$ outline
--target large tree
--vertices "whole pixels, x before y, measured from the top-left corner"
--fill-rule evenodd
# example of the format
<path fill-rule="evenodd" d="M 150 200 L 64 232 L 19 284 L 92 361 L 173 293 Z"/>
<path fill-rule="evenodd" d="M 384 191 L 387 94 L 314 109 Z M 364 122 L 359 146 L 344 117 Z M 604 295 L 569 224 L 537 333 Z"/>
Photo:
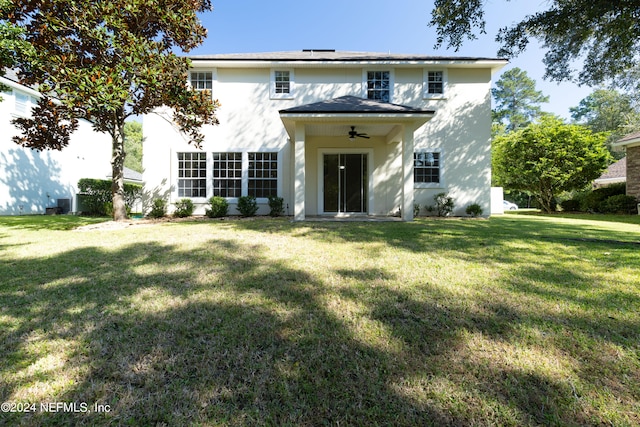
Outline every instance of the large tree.
<path fill-rule="evenodd" d="M 138 172 L 142 172 L 143 139 L 142 123 L 135 121 L 127 121 L 124 126 L 125 138 L 125 150 L 127 154 L 124 166 L 129 168 Z"/>
<path fill-rule="evenodd" d="M 583 126 L 574 124 L 566 124 L 557 117 L 543 116 L 539 121 L 519 130 L 495 137 L 493 145 L 493 169 L 498 184 L 508 189 L 528 192 L 534 196 L 543 210 L 550 213 L 553 209 L 555 197 L 562 192 L 583 188 L 600 175 L 610 162 L 610 155 L 604 144 L 605 138 L 604 134 L 595 134 Z"/>
<path fill-rule="evenodd" d="M 24 39 L 34 47 L 33 54 L 18 57 L 15 64 L 23 83 L 36 87 L 43 95 L 35 109 L 32 119 L 17 118 L 14 122 L 24 135 L 13 139 L 19 144 L 36 149 L 62 149 L 68 144 L 70 136 L 77 127 L 78 119 L 88 120 L 96 131 L 108 133 L 112 140 L 113 207 L 115 220 L 126 219 L 123 169 L 125 157 L 125 120 L 132 115 L 143 115 L 165 105 L 173 111 L 173 121 L 191 143 L 199 145 L 203 139 L 200 129 L 202 125 L 218 123 L 214 113 L 217 106 L 210 93 L 193 91 L 187 86 L 188 59 L 176 55 L 175 50 L 187 52 L 203 42 L 206 32 L 196 13 L 211 10 L 210 0 L 113 0 L 107 1 L 49 0 L 21 1 L 13 0 L 6 16 L 9 23 L 24 29 Z"/>
<path fill-rule="evenodd" d="M 528 16 L 509 27 L 503 27 L 495 38 L 501 45 L 498 55 L 502 57 L 513 57 L 525 50 L 530 40 L 537 39 L 548 50 L 544 58 L 546 77 L 556 81 L 563 81 L 575 78 L 580 84 L 592 85 L 617 78 L 640 63 L 640 0 L 551 0 L 545 3 L 547 9 Z M 482 0 L 435 0 L 430 25 L 435 26 L 438 34 L 436 46 L 444 45 L 459 49 L 465 40 L 477 38 L 476 31 L 485 33 L 485 22 L 484 9 L 486 2 Z M 578 71 L 572 68 L 576 61 L 582 61 L 582 69 Z"/>
<path fill-rule="evenodd" d="M 621 93 L 613 89 L 597 89 L 586 97 L 580 101 L 579 105 L 570 109 L 573 120 L 581 124 L 585 125 L 594 132 L 608 132 L 607 145 L 611 151 L 611 144 L 627 134 L 635 131 L 640 121 L 640 112 L 634 104 L 633 98 L 629 95 Z M 624 154 L 612 151 L 613 155 L 619 158 Z"/>
<path fill-rule="evenodd" d="M 543 113 L 539 104 L 548 102 L 549 98 L 535 88 L 535 81 L 528 76 L 526 72 L 517 67 L 506 71 L 502 75 L 496 83 L 496 87 L 491 89 L 495 104 L 493 111 L 493 118 L 495 122 L 501 123 L 506 125 L 506 130 L 511 131 L 526 126 Z"/>
<path fill-rule="evenodd" d="M 31 46 L 24 40 L 23 33 L 23 29 L 9 22 L 8 18 L 12 5 L 11 0 L 0 0 L 0 76 L 5 76 L 5 68 L 13 68 L 17 56 L 25 56 L 29 54 L 31 50 Z M 0 84 L 0 90 L 4 89 Z M 0 96 L 0 101 L 3 99 Z"/>

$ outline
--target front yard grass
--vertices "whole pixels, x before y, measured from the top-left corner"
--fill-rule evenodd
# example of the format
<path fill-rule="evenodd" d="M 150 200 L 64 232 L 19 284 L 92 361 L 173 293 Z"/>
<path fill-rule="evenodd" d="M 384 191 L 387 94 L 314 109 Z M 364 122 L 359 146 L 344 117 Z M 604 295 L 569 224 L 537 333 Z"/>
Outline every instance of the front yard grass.
<path fill-rule="evenodd" d="M 418 220 L 412 223 L 292 223 L 285 219 L 173 222 L 106 231 L 74 231 L 55 224 L 21 227 L 12 218 L 0 218 L 0 402 L 36 404 L 33 413 L 0 412 L 0 424 L 47 425 L 521 425 L 639 425 L 640 417 L 640 227 L 636 224 L 551 216 L 507 215 L 486 220 Z M 75 412 L 69 407 L 46 413 L 40 404 L 76 403 Z"/>

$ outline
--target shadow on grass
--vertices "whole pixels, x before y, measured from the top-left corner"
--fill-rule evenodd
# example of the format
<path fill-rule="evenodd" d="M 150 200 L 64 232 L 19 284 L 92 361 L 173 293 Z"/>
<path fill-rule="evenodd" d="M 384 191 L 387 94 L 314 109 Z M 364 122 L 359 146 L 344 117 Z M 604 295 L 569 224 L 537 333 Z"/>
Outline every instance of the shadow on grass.
<path fill-rule="evenodd" d="M 633 224 L 640 225 L 640 215 L 610 214 L 588 213 L 557 212 L 548 214 L 542 213 L 539 211 L 520 211 L 516 212 L 511 212 L 506 215 L 512 215 L 533 216 L 553 218 L 562 218 L 583 220 L 614 223 Z"/>
<path fill-rule="evenodd" d="M 28 384 L 41 384 L 44 401 L 86 402 L 110 405 L 109 413 L 66 413 L 4 414 L 7 422 L 57 425 L 69 422 L 96 424 L 175 425 L 202 422 L 275 425 L 292 424 L 352 423 L 447 424 L 455 420 L 433 408 L 416 406 L 387 387 L 403 369 L 391 356 L 358 342 L 336 316 L 326 311 L 320 301 L 324 285 L 304 272 L 266 261 L 260 256 L 267 248 L 255 247 L 247 254 L 246 248 L 234 247 L 233 243 L 212 241 L 203 252 L 185 254 L 168 245 L 132 245 L 114 253 L 90 248 L 69 251 L 56 257 L 2 265 L 2 276 L 13 278 L 2 286 L 2 315 L 14 324 L 3 327 L 1 376 L 9 379 L 0 386 L 0 397 L 4 402 L 21 393 Z M 32 369 L 61 349 L 66 354 L 49 370 Z M 204 280 L 193 274 L 191 269 L 208 263 Z M 142 266 L 163 268 L 155 273 L 136 274 Z M 96 263 L 91 271 L 78 275 L 88 262 Z"/>
<path fill-rule="evenodd" d="M 147 242 L 110 250 L 87 246 L 49 257 L 0 262 L 0 277 L 7 278 L 0 288 L 1 328 L 0 401 L 14 400 L 28 389 L 43 400 L 109 404 L 109 413 L 4 414 L 6 422 L 43 425 L 78 424 L 185 425 L 203 423 L 234 425 L 309 425 L 332 424 L 387 425 L 486 425 L 589 424 L 603 415 L 588 415 L 570 382 L 538 371 L 502 365 L 484 354 L 470 354 L 468 336 L 481 336 L 496 342 L 510 343 L 524 326 L 551 332 L 550 325 L 607 340 L 631 350 L 640 326 L 638 320 L 622 325 L 614 319 L 601 328 L 598 318 L 539 313 L 535 307 L 513 307 L 497 302 L 489 294 L 477 301 L 481 310 L 473 309 L 435 285 L 424 284 L 419 297 L 399 287 L 382 286 L 396 279 L 382 267 L 375 269 L 341 268 L 327 272 L 357 283 L 365 292 L 346 287 L 335 290 L 322 278 L 269 257 L 269 247 L 226 240 L 212 240 L 192 251 L 166 244 Z M 438 250 L 483 261 L 486 246 L 510 243 L 508 229 L 471 233 L 467 225 L 376 225 L 359 231 L 347 226 L 294 226 L 279 222 L 239 222 L 232 226 L 268 233 L 283 233 L 338 242 L 374 241 L 412 252 L 428 254 Z M 529 282 L 513 283 L 519 292 L 576 302 L 576 295 L 560 293 L 567 281 L 591 281 L 577 272 L 570 275 L 544 275 L 558 291 L 523 287 Z M 361 305 L 364 312 L 348 319 L 326 305 L 337 296 Z M 382 345 L 371 344 L 371 338 L 358 335 L 358 321 L 380 324 Z M 591 354 L 570 348 L 575 341 L 556 342 L 557 350 L 575 353 L 576 358 Z M 637 399 L 637 385 L 621 385 L 620 399 Z M 617 361 L 602 359 L 602 372 L 618 373 Z M 584 374 L 583 381 L 596 386 L 599 380 Z M 622 340 L 611 334 L 611 330 L 620 335 L 636 330 Z M 495 262 L 516 261 L 516 253 Z M 544 274 L 545 270 L 523 274 Z"/>

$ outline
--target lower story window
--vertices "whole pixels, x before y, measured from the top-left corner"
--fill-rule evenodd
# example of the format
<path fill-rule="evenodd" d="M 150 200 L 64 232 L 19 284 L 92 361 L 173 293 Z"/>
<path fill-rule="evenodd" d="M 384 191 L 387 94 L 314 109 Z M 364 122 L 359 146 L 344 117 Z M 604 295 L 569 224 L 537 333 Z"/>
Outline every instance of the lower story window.
<path fill-rule="evenodd" d="M 178 153 L 178 197 L 206 197 L 206 153 L 201 153 L 196 152 L 192 153 Z"/>
<path fill-rule="evenodd" d="M 229 153 L 213 153 L 213 195 L 221 197 L 240 197 L 242 184 L 242 153 L 236 152 Z"/>
<path fill-rule="evenodd" d="M 258 198 L 266 198 L 272 196 L 277 196 L 278 164 L 277 153 L 269 152 L 254 152 L 248 154 L 248 195 Z"/>
<path fill-rule="evenodd" d="M 414 152 L 414 182 L 419 183 L 440 183 L 440 152 Z"/>

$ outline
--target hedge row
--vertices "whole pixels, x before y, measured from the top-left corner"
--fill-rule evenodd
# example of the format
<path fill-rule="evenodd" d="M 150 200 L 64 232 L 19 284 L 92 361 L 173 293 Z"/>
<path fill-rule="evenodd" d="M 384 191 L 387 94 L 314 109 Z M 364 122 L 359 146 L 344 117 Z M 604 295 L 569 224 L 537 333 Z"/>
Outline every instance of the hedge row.
<path fill-rule="evenodd" d="M 106 180 L 83 178 L 78 181 L 79 195 L 79 200 L 85 214 L 103 216 L 112 214 L 112 192 L 111 188 L 112 184 L 112 180 Z M 142 185 L 124 183 L 125 201 L 128 211 L 142 195 Z"/>
<path fill-rule="evenodd" d="M 576 195 L 574 198 L 563 201 L 560 205 L 563 211 L 582 212 L 635 214 L 637 211 L 637 205 L 638 201 L 635 197 L 626 195 L 626 187 L 624 183 L 611 185 Z"/>

